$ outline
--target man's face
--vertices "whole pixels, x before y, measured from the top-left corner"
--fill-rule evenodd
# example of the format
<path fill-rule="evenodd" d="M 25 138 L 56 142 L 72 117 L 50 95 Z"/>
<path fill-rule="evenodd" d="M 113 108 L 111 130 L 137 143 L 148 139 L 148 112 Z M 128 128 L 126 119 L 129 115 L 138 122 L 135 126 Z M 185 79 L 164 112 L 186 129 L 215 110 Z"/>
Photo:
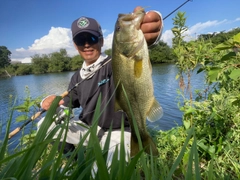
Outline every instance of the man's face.
<path fill-rule="evenodd" d="M 85 32 L 77 35 L 74 39 L 74 44 L 76 49 L 83 58 L 85 61 L 86 65 L 89 65 L 95 62 L 99 57 L 101 53 L 101 48 L 103 45 L 103 37 L 97 37 L 89 33 Z"/>

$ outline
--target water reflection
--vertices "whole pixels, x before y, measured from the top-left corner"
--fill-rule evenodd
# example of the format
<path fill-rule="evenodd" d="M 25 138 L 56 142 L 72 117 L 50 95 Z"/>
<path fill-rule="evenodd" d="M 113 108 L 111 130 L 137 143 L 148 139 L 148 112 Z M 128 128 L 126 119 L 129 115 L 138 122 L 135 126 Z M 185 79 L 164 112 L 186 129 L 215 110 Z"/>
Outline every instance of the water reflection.
<path fill-rule="evenodd" d="M 153 68 L 154 93 L 156 98 L 163 108 L 164 114 L 162 118 L 156 122 L 153 123 L 147 122 L 147 125 L 152 128 L 159 130 L 167 130 L 177 125 L 181 125 L 181 117 L 182 115 L 177 106 L 178 101 L 176 97 L 177 97 L 178 82 L 175 79 L 175 78 L 177 74 L 177 69 L 175 65 L 173 64 L 162 64 L 158 65 L 154 65 Z"/>
<path fill-rule="evenodd" d="M 2 132 L 0 135 L 0 140 L 3 139 L 3 135 L 5 134 L 6 125 L 11 113 L 9 111 L 15 101 L 15 106 L 22 104 L 27 96 L 26 89 L 27 86 L 30 92 L 30 97 L 33 99 L 45 95 L 54 94 L 59 95 L 63 92 L 67 90 L 68 84 L 73 73 L 74 72 L 67 72 L 65 73 L 55 73 L 49 74 L 33 75 L 21 76 L 17 76 L 10 78 L 6 78 L 0 79 L 0 122 L 2 125 L 2 129 L 1 127 Z M 15 122 L 16 117 L 22 114 L 14 110 L 13 117 L 13 121 L 11 127 L 11 131 L 17 127 L 22 125 L 21 121 L 20 123 Z M 31 126 L 26 126 L 27 133 L 31 128 Z"/>
<path fill-rule="evenodd" d="M 22 104 L 23 100 L 26 96 L 25 87 L 28 86 L 30 93 L 31 97 L 34 98 L 44 95 L 54 94 L 61 95 L 65 90 L 66 92 L 70 79 L 74 72 L 67 72 L 63 73 L 45 74 L 37 75 L 17 76 L 9 78 L 0 79 L 0 119 L 2 122 L 2 133 L 0 136 L 0 140 L 2 139 L 5 132 L 8 115 L 8 111 L 11 106 L 9 103 L 9 96 L 11 95 L 17 98 L 16 105 Z M 160 103 L 163 108 L 164 112 L 163 116 L 160 120 L 153 123 L 147 122 L 147 125 L 152 128 L 159 130 L 167 130 L 178 125 L 182 125 L 181 118 L 182 114 L 179 110 L 177 105 L 179 101 L 177 91 L 179 89 L 178 82 L 175 78 L 177 74 L 178 70 L 174 64 L 162 64 L 158 65 L 153 65 L 153 74 L 154 90 L 155 96 Z M 196 75 L 195 71 L 192 78 L 192 89 L 200 89 L 204 88 L 204 74 Z M 11 129 L 12 130 L 21 125 L 23 123 L 18 123 L 12 122 Z M 13 137 L 10 141 L 18 140 L 22 133 L 20 133 Z M 13 122 L 18 114 L 18 113 L 14 111 L 13 118 Z M 25 127 L 27 132 L 31 127 L 30 125 Z"/>

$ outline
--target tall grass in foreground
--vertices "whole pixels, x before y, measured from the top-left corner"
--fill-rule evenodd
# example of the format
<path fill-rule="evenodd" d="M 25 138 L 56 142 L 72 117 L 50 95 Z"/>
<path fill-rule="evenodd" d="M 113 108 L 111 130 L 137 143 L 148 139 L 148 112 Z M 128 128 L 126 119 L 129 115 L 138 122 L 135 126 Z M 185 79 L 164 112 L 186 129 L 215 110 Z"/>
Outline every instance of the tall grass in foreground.
<path fill-rule="evenodd" d="M 90 127 L 88 132 L 81 140 L 74 151 L 65 155 L 62 148 L 59 153 L 58 149 L 60 141 L 60 135 L 64 133 L 64 139 L 67 137 L 65 131 L 68 127 L 69 116 L 64 124 L 59 125 L 49 133 L 47 133 L 48 128 L 53 121 L 53 117 L 61 97 L 57 97 L 45 117 L 45 120 L 42 124 L 31 145 L 24 148 L 13 154 L 7 155 L 8 137 L 11 121 L 9 120 L 4 140 L 1 145 L 0 154 L 0 179 L 22 179 L 26 180 L 35 179 L 102 179 L 135 179 L 176 179 L 174 173 L 179 166 L 179 164 L 183 157 L 186 148 L 189 144 L 190 140 L 194 137 L 188 160 L 188 166 L 185 174 L 184 175 L 185 179 L 201 179 L 196 141 L 193 128 L 189 130 L 187 137 L 180 153 L 173 164 L 171 168 L 160 162 L 158 157 L 154 157 L 150 155 L 146 155 L 142 148 L 136 156 L 131 158 L 129 162 L 126 162 L 125 157 L 123 133 L 124 130 L 123 125 L 121 129 L 122 133 L 120 147 L 120 152 L 116 149 L 113 158 L 112 164 L 108 167 L 106 164 L 110 138 L 111 134 L 111 129 L 107 140 L 103 148 L 100 146 L 98 138 L 96 134 L 97 130 L 97 121 L 100 114 L 100 108 L 101 96 L 99 99 L 94 117 L 94 122 L 92 127 Z M 83 144 L 88 135 L 90 135 L 89 143 L 86 147 Z M 53 140 L 53 138 L 57 131 L 60 131 L 59 136 Z M 97 165 L 98 171 L 94 172 L 92 167 Z M 209 177 L 213 177 L 212 172 L 209 172 Z M 183 179 L 183 177 L 177 177 L 177 179 Z M 137 129 L 136 122 L 134 127 Z M 74 159 L 77 155 L 77 160 Z M 138 139 L 141 139 L 139 135 Z"/>

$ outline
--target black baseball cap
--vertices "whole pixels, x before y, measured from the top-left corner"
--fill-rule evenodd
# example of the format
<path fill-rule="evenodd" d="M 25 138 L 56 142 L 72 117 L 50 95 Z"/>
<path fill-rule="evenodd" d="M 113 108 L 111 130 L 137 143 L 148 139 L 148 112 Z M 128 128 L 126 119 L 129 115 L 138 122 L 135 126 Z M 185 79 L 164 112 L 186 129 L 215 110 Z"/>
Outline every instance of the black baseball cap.
<path fill-rule="evenodd" d="M 76 37 L 79 34 L 83 32 L 87 32 L 92 34 L 96 36 L 96 37 L 103 36 L 102 32 L 101 27 L 97 21 L 95 19 L 87 17 L 81 17 L 77 19 L 72 23 L 71 29 L 72 31 L 72 36 L 73 40 L 75 36 Z"/>

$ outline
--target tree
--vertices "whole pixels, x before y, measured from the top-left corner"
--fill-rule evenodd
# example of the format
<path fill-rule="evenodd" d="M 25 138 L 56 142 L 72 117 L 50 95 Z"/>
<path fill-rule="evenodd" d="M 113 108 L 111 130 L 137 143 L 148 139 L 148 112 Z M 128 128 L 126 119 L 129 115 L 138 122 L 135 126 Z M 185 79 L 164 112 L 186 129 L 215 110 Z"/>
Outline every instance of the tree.
<path fill-rule="evenodd" d="M 72 57 L 70 65 L 71 70 L 75 71 L 76 70 L 80 68 L 82 66 L 83 62 L 83 58 L 79 55 L 74 55 L 76 56 Z"/>
<path fill-rule="evenodd" d="M 32 65 L 26 64 L 20 64 L 16 72 L 15 71 L 16 75 L 27 75 L 32 74 Z"/>
<path fill-rule="evenodd" d="M 176 17 L 173 18 L 174 23 L 173 21 L 174 27 L 173 26 L 172 31 L 174 35 L 174 37 L 172 41 L 173 41 L 173 47 L 176 46 L 177 46 L 183 43 L 183 40 L 185 36 L 184 37 L 184 33 L 188 30 L 188 27 L 186 25 L 186 20 L 187 18 L 185 16 L 185 12 L 181 12 L 179 11 L 176 16 Z"/>
<path fill-rule="evenodd" d="M 173 44 L 173 50 L 177 58 L 176 65 L 178 67 L 179 71 L 177 78 L 179 78 L 179 85 L 182 91 L 185 92 L 185 88 L 190 94 L 190 99 L 192 99 L 192 95 L 190 83 L 191 77 L 193 70 L 197 64 L 192 57 L 193 53 L 192 54 L 194 48 L 193 48 L 195 44 L 184 42 L 184 35 L 183 35 L 188 29 L 186 25 L 186 21 L 185 12 L 178 12 L 174 19 L 173 20 L 174 27 L 172 29 L 173 35 L 174 33 Z M 186 74 L 188 79 L 187 86 L 186 88 L 185 84 L 184 79 L 184 74 Z"/>
<path fill-rule="evenodd" d="M 4 68 L 9 65 L 10 65 L 11 59 L 10 60 L 11 52 L 7 49 L 8 48 L 4 46 L 0 46 L 0 68 Z"/>
<path fill-rule="evenodd" d="M 67 54 L 67 53 L 66 49 L 60 49 L 60 52 L 55 52 L 50 54 L 50 58 L 48 71 L 51 72 L 61 72 L 69 70 L 69 63 L 71 59 Z"/>
<path fill-rule="evenodd" d="M 32 57 L 31 57 L 32 59 L 33 73 L 36 74 L 46 73 L 48 70 L 49 59 L 48 55 L 45 55 L 47 54 L 41 56 L 37 54 L 35 55 Z"/>
<path fill-rule="evenodd" d="M 227 32 L 226 31 L 222 31 L 219 33 L 215 32 L 211 34 L 202 34 L 198 36 L 198 40 L 204 40 L 208 42 L 211 42 L 216 45 L 220 44 L 226 41 L 231 38 L 235 35 L 239 33 L 240 32 L 240 28 L 236 28 L 232 30 Z"/>
<path fill-rule="evenodd" d="M 167 45 L 168 44 L 162 41 L 160 41 L 157 45 L 150 49 L 149 54 L 151 62 L 154 63 L 169 62 L 176 59 L 175 55 L 173 54 L 173 50 Z"/>
<path fill-rule="evenodd" d="M 179 85 L 183 92 L 184 93 L 189 93 L 190 100 L 192 101 L 193 96 L 191 95 L 193 94 L 191 90 L 191 78 L 194 71 L 199 64 L 204 64 L 205 60 L 209 58 L 209 51 L 212 47 L 212 43 L 208 43 L 203 40 L 193 41 L 186 42 L 183 40 L 184 36 L 183 34 L 188 30 L 187 26 L 185 25 L 186 21 L 185 13 L 179 12 L 173 20 L 174 20 L 174 28 L 172 28 L 172 33 L 173 31 L 175 38 L 174 36 L 173 46 L 173 50 L 177 58 L 176 61 L 176 66 L 178 67 L 179 71 L 177 78 L 179 78 Z M 187 84 L 185 84 L 184 78 L 187 78 Z"/>
<path fill-rule="evenodd" d="M 105 53 L 106 54 L 110 56 L 112 56 L 112 49 L 108 49 L 104 51 Z"/>

